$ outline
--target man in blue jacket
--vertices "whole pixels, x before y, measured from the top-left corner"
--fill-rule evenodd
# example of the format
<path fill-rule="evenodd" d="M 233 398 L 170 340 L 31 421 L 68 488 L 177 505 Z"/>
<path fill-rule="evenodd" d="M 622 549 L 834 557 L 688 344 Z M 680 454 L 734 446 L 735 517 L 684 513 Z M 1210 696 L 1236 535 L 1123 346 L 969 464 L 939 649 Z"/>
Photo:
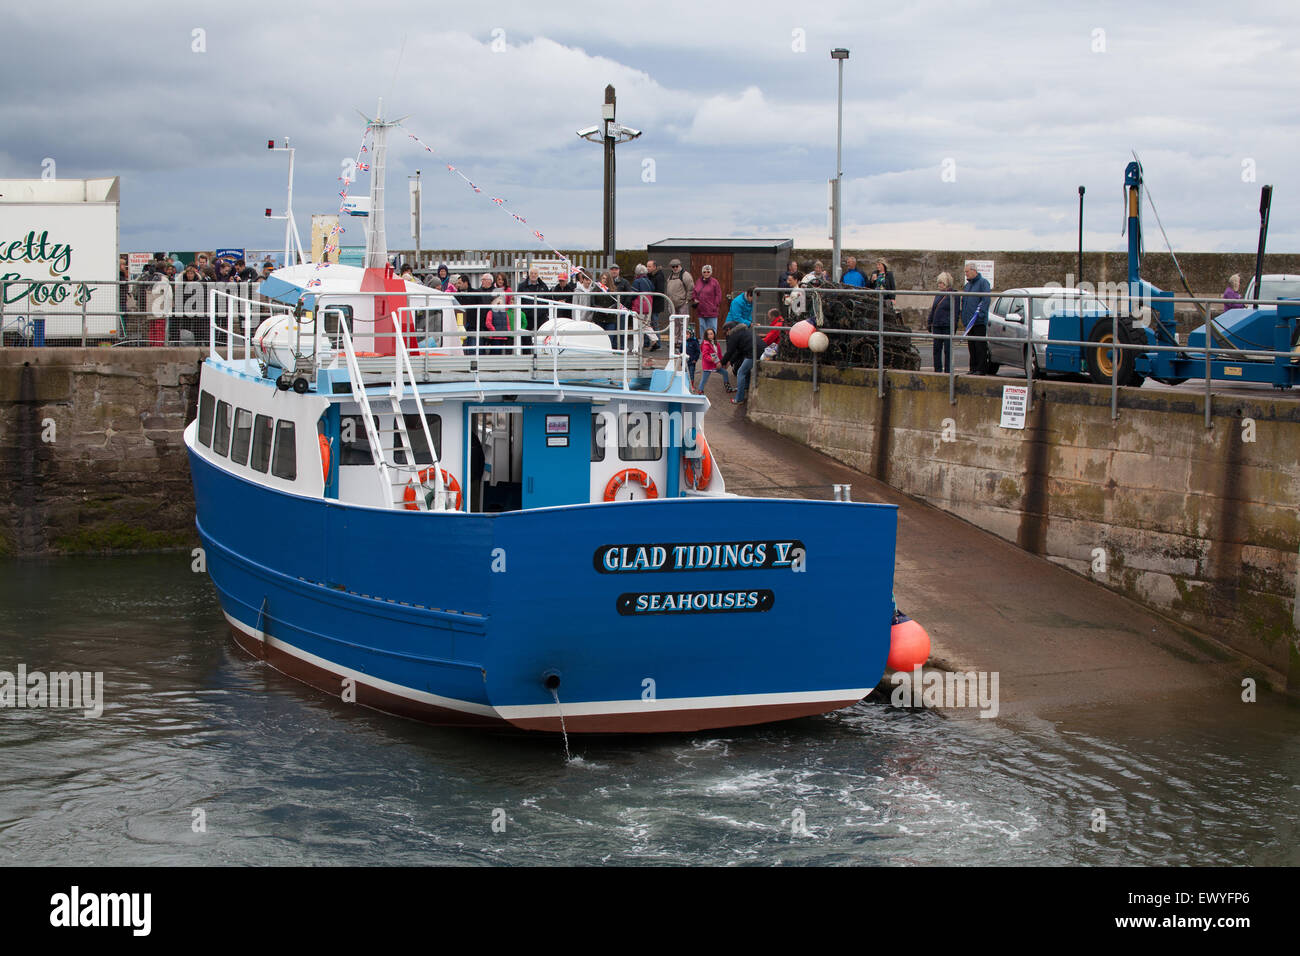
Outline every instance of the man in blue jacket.
<path fill-rule="evenodd" d="M 866 287 L 866 278 L 864 274 L 858 267 L 855 257 L 851 256 L 847 256 L 844 261 L 845 268 L 841 278 L 841 283 L 845 285 L 861 288 Z"/>
<path fill-rule="evenodd" d="M 731 302 L 729 311 L 725 321 L 739 325 L 749 326 L 752 321 L 754 287 L 751 287 L 741 295 L 737 295 Z"/>
<path fill-rule="evenodd" d="M 963 296 L 961 307 L 961 318 L 968 346 L 971 374 L 991 374 L 992 370 L 986 336 L 990 296 Z M 973 265 L 968 263 L 965 268 L 966 281 L 963 292 L 986 293 L 992 290 L 990 284 Z"/>

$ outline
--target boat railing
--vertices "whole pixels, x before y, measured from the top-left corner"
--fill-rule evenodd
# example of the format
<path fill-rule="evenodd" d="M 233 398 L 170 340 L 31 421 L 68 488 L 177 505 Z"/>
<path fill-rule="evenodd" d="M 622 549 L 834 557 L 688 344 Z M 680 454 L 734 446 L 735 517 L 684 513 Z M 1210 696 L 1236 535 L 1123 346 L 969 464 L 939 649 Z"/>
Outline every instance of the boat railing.
<path fill-rule="evenodd" d="M 253 357 L 251 346 L 253 335 L 262 322 L 274 316 L 292 314 L 292 307 L 260 297 L 254 298 L 212 287 L 208 292 L 209 332 L 209 353 L 214 357 L 234 361 L 238 359 L 248 360 Z"/>
<path fill-rule="evenodd" d="M 484 379 L 524 376 L 532 380 L 549 379 L 554 386 L 578 374 L 617 375 L 624 389 L 631 389 L 633 379 L 642 375 L 643 345 L 650 334 L 661 335 L 639 314 L 627 309 L 604 306 L 578 306 L 546 294 L 511 293 L 511 303 L 492 307 L 478 304 L 457 305 L 454 329 L 445 324 L 446 299 L 402 306 L 390 313 L 391 329 L 364 331 L 374 350 L 357 353 L 357 369 L 372 384 L 394 382 L 405 372 L 415 381 L 469 379 L 479 385 Z M 325 333 L 333 341 L 349 322 L 339 300 L 354 298 L 356 293 L 326 293 L 318 296 L 314 305 L 324 319 Z M 667 367 L 677 371 L 685 367 L 676 330 L 681 315 L 671 315 L 663 330 L 667 335 Z M 518 314 L 537 328 L 487 328 L 481 325 L 489 312 L 494 316 Z M 576 327 L 564 313 L 574 311 L 597 328 Z M 407 300 L 434 298 L 407 294 Z"/>
<path fill-rule="evenodd" d="M 379 292 L 306 292 L 297 306 L 214 289 L 209 292 L 209 347 L 212 355 L 231 361 L 261 358 L 252 341 L 260 324 L 270 317 L 297 315 L 299 339 L 290 341 L 292 354 L 314 368 L 346 368 L 351 379 L 368 385 L 393 384 L 404 376 L 412 383 L 469 379 L 475 382 L 523 376 L 559 387 L 563 381 L 579 378 L 616 379 L 625 391 L 647 374 L 642 367 L 648 338 L 667 335 L 667 369 L 683 372 L 686 358 L 677 331 L 687 316 L 671 313 L 661 329 L 649 323 L 647 316 L 627 308 L 576 303 L 571 293 L 511 293 L 507 305 L 457 304 L 444 293 L 405 293 L 406 304 L 389 313 L 390 327 L 384 331 L 357 325 L 351 310 L 356 299 L 394 294 Z M 537 328 L 485 328 L 486 314 L 511 316 L 511 326 L 521 318 Z M 357 336 L 364 335 L 368 344 L 358 347 Z"/>

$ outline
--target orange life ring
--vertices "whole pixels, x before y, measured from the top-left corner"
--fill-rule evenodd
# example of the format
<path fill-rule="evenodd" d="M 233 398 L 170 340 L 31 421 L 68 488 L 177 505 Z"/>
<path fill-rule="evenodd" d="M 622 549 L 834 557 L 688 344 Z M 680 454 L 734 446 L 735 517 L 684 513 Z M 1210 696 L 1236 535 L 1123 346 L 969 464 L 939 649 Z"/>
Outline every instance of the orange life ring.
<path fill-rule="evenodd" d="M 657 486 L 644 470 L 633 468 L 629 468 L 616 473 L 608 482 L 604 491 L 604 501 L 609 502 L 614 501 L 621 488 L 630 480 L 634 480 L 640 483 L 645 489 L 647 498 L 653 499 L 658 497 Z"/>
<path fill-rule="evenodd" d="M 710 449 L 703 433 L 696 430 L 696 440 L 702 455 L 697 459 L 683 455 L 682 460 L 685 483 L 691 490 L 699 490 L 709 487 L 713 470 L 713 461 Z"/>
<path fill-rule="evenodd" d="M 324 482 L 328 483 L 330 474 L 331 462 L 331 452 L 329 439 L 324 435 L 318 435 L 318 439 L 322 463 L 323 475 Z"/>
<path fill-rule="evenodd" d="M 429 480 L 433 472 L 433 466 L 420 471 L 416 477 L 416 481 L 408 480 L 403 493 L 403 499 L 407 510 L 422 510 L 418 502 L 419 496 L 415 484 L 422 486 Z M 441 474 L 445 488 L 456 493 L 455 510 L 460 511 L 462 503 L 461 488 L 455 476 L 442 469 Z"/>

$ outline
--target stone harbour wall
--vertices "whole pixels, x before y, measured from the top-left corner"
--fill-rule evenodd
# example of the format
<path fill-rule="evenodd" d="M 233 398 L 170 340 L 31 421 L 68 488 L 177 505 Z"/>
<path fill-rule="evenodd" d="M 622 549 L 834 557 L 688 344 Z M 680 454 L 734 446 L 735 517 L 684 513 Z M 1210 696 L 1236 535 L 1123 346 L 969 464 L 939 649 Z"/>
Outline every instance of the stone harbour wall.
<path fill-rule="evenodd" d="M 1300 654 L 1297 649 L 1297 553 L 1300 548 L 1300 402 L 1263 393 L 1253 397 L 1214 396 L 1212 429 L 1204 428 L 1204 394 L 1124 389 L 1118 421 L 1111 420 L 1109 389 L 1088 384 L 1036 383 L 1025 430 L 999 427 L 1003 387 L 1015 382 L 959 376 L 955 404 L 949 402 L 947 375 L 886 371 L 885 395 L 878 398 L 876 371 L 819 368 L 819 391 L 813 392 L 811 366 L 763 362 L 749 405 L 750 418 L 921 499 L 1227 643 L 1288 675 L 1291 686 L 1300 686 Z M 996 575 L 997 568 L 971 568 L 953 573 Z"/>
<path fill-rule="evenodd" d="M 184 547 L 196 544 L 193 498 L 182 431 L 196 413 L 201 348 L 0 348 L 0 556 L 30 556 L 55 553 L 90 553 Z"/>

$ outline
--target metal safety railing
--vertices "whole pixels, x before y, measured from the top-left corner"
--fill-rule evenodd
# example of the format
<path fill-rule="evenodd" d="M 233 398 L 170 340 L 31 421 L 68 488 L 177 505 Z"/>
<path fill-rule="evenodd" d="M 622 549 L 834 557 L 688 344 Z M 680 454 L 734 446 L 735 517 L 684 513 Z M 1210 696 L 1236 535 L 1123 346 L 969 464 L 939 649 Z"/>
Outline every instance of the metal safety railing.
<path fill-rule="evenodd" d="M 1157 353 L 1172 354 L 1187 363 L 1196 360 L 1205 374 L 1205 427 L 1212 426 L 1212 386 L 1217 379 L 1210 377 L 1215 359 L 1293 366 L 1300 362 L 1300 353 L 1295 352 L 1295 333 L 1300 331 L 1300 299 L 1249 300 L 1140 294 L 1103 306 L 1112 322 L 1109 341 L 1054 338 L 1036 333 L 1032 323 L 1051 319 L 1053 314 L 1073 314 L 1070 303 L 1097 296 L 1065 289 L 1049 293 L 1014 290 L 975 292 L 956 290 L 875 290 L 804 287 L 802 310 L 787 313 L 791 322 L 807 318 L 829 337 L 867 337 L 876 342 L 878 397 L 885 395 L 885 340 L 905 339 L 942 343 L 948 354 L 949 403 L 956 405 L 956 367 L 952 359 L 953 345 L 960 340 L 976 348 L 1000 343 L 1020 350 L 1028 389 L 1026 411 L 1032 406 L 1034 378 L 1045 378 L 1046 348 L 1053 346 L 1076 347 L 1084 355 L 1090 348 L 1106 359 L 1098 364 L 1110 367 L 1111 419 L 1119 418 L 1120 369 L 1127 363 L 1115 359 L 1115 352 L 1142 354 Z M 1292 309 L 1292 335 L 1289 349 L 1282 350 L 1251 343 L 1244 348 L 1231 344 L 1212 344 L 1216 335 L 1225 340 L 1229 335 L 1219 326 L 1213 309 Z M 885 301 L 893 295 L 948 299 L 949 331 L 889 330 L 885 328 Z M 983 314 L 985 335 L 969 335 L 960 325 L 958 300 L 985 299 L 990 304 L 1008 299 L 1026 304 L 1020 323 L 1026 328 L 1023 335 L 990 335 L 988 311 Z M 823 297 L 865 297 L 876 300 L 875 320 L 869 328 L 851 329 L 826 327 L 820 320 L 824 314 Z M 1176 329 L 1169 329 L 1152 311 L 1155 305 L 1193 305 L 1209 317 L 1205 343 L 1192 347 L 1180 341 Z M 1121 335 L 1121 321 L 1142 332 L 1152 328 L 1160 344 L 1125 341 Z M 787 335 L 790 327 L 761 324 L 756 320 L 751 326 L 751 354 L 757 356 L 757 335 L 775 330 Z M 819 388 L 817 377 L 819 354 L 810 350 L 814 391 Z M 1055 311 L 1034 312 L 1037 301 L 1058 304 Z M 790 289 L 765 288 L 756 290 L 756 301 L 759 293 L 783 293 L 788 297 Z M 1300 365 L 1293 374 L 1300 385 Z M 994 317 L 1006 321 L 1006 317 L 994 312 Z"/>
<path fill-rule="evenodd" d="M 152 347 L 201 345 L 209 336 L 209 293 L 215 289 L 258 301 L 257 282 L 215 282 L 186 280 L 179 276 L 97 281 L 45 281 L 26 279 L 0 279 L 0 347 L 113 346 Z"/>
<path fill-rule="evenodd" d="M 455 303 L 444 294 L 408 293 L 400 297 L 409 303 L 390 312 L 386 329 L 368 320 L 353 318 L 352 307 L 357 299 L 394 295 L 390 292 L 311 292 L 311 309 L 249 299 L 214 289 L 210 295 L 209 347 L 212 355 L 230 361 L 264 357 L 252 345 L 253 335 L 264 320 L 274 317 L 297 317 L 293 332 L 285 331 L 288 360 L 282 355 L 278 366 L 305 362 L 313 370 L 347 368 L 351 380 L 362 385 L 398 382 L 407 377 L 414 381 L 470 379 L 481 389 L 483 376 L 547 378 L 557 387 L 573 372 L 594 372 L 609 376 L 619 374 L 623 390 L 630 390 L 634 380 L 643 377 L 642 361 L 646 339 L 659 333 L 647 317 L 626 309 L 577 303 L 547 294 L 513 294 L 511 303 L 484 302 Z M 662 324 L 667 337 L 668 369 L 679 372 L 684 357 L 675 332 L 684 316 L 671 314 Z M 492 317 L 503 322 L 508 312 L 522 312 L 531 328 L 493 328 Z M 565 313 L 576 313 L 599 329 L 564 321 Z M 284 368 L 292 382 L 295 369 Z"/>

